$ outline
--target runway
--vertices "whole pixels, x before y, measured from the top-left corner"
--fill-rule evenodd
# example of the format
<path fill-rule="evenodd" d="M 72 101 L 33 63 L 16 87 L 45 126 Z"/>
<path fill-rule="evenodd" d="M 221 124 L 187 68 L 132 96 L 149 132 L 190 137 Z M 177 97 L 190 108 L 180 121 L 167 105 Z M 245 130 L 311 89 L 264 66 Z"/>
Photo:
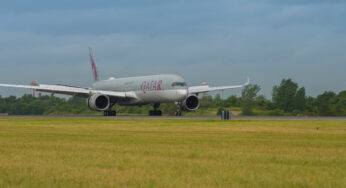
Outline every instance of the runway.
<path fill-rule="evenodd" d="M 179 120 L 220 120 L 222 119 L 218 116 L 124 116 L 126 115 L 122 116 L 123 115 L 113 117 L 107 116 L 109 117 L 98 115 L 73 115 L 51 116 L 44 116 L 38 115 L 40 116 L 31 115 L 25 116 L 27 115 L 13 115 L 15 116 L 9 115 L 11 116 L 0 116 L 0 119 L 4 119 L 13 118 L 13 119 L 20 118 L 28 118 L 26 119 L 35 118 L 41 118 L 64 119 L 112 119 L 117 120 L 117 119 L 121 120 L 128 119 L 141 119 L 145 120 L 156 119 Z M 315 117 L 317 116 L 309 117 L 304 117 L 282 116 L 232 116 L 231 120 L 282 120 L 305 121 L 310 121 L 308 120 L 317 121 L 346 121 L 346 117 Z"/>

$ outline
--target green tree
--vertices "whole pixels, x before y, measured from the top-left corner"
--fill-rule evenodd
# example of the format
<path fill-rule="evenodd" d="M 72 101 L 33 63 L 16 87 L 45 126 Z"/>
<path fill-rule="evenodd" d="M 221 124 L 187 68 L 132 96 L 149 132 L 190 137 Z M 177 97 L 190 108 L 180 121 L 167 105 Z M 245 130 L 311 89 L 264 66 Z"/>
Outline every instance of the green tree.
<path fill-rule="evenodd" d="M 235 95 L 231 95 L 233 96 L 228 97 L 225 102 L 225 105 L 228 107 L 240 107 L 241 104 L 241 100 Z"/>
<path fill-rule="evenodd" d="M 223 100 L 221 98 L 220 94 L 216 94 L 213 100 L 214 105 L 218 107 L 222 106 L 223 104 Z"/>
<path fill-rule="evenodd" d="M 203 108 L 213 107 L 214 105 L 213 106 L 213 101 L 212 96 L 211 96 L 207 94 L 205 95 L 203 95 L 200 101 L 200 107 Z"/>
<path fill-rule="evenodd" d="M 242 91 L 242 114 L 245 115 L 254 115 L 253 111 L 254 101 L 257 96 L 257 94 L 260 90 L 260 86 L 256 85 L 257 84 L 253 85 L 252 84 L 245 86 L 243 90 Z"/>
<path fill-rule="evenodd" d="M 263 95 L 258 95 L 260 96 L 256 97 L 255 102 L 255 106 L 259 108 L 271 110 L 275 109 L 274 108 L 272 102 L 269 100 Z"/>
<path fill-rule="evenodd" d="M 337 95 L 336 100 L 336 111 L 337 115 L 346 115 L 346 91 L 342 91 Z"/>
<path fill-rule="evenodd" d="M 305 89 L 300 87 L 299 91 L 299 95 L 297 97 L 298 84 L 294 82 L 290 79 L 283 79 L 281 82 L 280 86 L 274 86 L 273 89 L 272 96 L 274 105 L 278 108 L 285 111 L 286 112 L 291 112 L 297 107 L 303 110 L 304 110 L 305 106 L 304 107 L 305 101 Z M 303 104 L 298 104 L 299 102 L 303 102 Z"/>
<path fill-rule="evenodd" d="M 305 88 L 303 87 L 299 89 L 296 94 L 294 98 L 294 109 L 299 111 L 302 112 L 306 109 L 306 101 Z"/>
<path fill-rule="evenodd" d="M 333 111 L 333 106 L 335 103 L 333 102 L 337 102 L 335 100 L 336 95 L 335 93 L 330 91 L 327 91 L 322 94 L 317 96 L 316 100 L 316 104 L 318 108 L 318 114 L 324 116 L 332 116 L 336 114 Z"/>
<path fill-rule="evenodd" d="M 314 97 L 308 96 L 305 101 L 306 101 L 305 106 L 305 110 L 306 108 L 307 112 L 315 114 L 316 113 L 317 113 L 316 99 Z"/>
<path fill-rule="evenodd" d="M 6 100 L 4 102 L 8 104 L 14 104 L 17 100 L 16 96 L 10 96 L 4 99 Z"/>

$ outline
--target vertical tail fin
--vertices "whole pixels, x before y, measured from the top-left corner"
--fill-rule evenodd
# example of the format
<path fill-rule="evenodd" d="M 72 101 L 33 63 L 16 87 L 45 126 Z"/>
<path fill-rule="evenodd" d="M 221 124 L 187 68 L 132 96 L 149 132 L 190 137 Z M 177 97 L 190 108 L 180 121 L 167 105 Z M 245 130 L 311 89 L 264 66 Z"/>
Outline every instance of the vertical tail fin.
<path fill-rule="evenodd" d="M 90 47 L 89 48 L 89 54 L 91 62 L 92 72 L 94 77 L 94 81 L 98 81 L 100 80 L 99 75 L 95 61 L 93 49 Z"/>

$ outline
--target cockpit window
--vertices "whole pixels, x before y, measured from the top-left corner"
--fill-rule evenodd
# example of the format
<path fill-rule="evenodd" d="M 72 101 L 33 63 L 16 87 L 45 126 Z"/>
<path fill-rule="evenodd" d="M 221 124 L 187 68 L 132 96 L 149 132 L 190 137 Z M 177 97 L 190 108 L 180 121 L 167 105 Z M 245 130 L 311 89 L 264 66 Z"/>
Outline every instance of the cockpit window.
<path fill-rule="evenodd" d="M 184 82 L 173 82 L 172 84 L 173 88 L 174 86 L 178 86 L 182 87 L 186 86 L 186 83 Z"/>

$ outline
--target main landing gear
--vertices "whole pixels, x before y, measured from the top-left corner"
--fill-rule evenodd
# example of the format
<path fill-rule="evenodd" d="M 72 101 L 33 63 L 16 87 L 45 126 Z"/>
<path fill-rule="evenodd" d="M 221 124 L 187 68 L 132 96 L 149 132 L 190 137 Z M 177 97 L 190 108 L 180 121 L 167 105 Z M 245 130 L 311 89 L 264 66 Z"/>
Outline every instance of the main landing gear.
<path fill-rule="evenodd" d="M 104 116 L 116 116 L 116 111 L 106 110 L 108 111 L 104 111 Z"/>
<path fill-rule="evenodd" d="M 161 110 L 157 110 L 157 108 L 161 105 L 158 103 L 153 105 L 154 109 L 155 110 L 150 110 L 149 112 L 149 116 L 162 116 L 162 111 Z"/>
<path fill-rule="evenodd" d="M 175 113 L 175 116 L 182 116 L 182 113 L 180 109 L 181 109 L 181 107 L 180 102 L 176 102 L 177 109 Z"/>

